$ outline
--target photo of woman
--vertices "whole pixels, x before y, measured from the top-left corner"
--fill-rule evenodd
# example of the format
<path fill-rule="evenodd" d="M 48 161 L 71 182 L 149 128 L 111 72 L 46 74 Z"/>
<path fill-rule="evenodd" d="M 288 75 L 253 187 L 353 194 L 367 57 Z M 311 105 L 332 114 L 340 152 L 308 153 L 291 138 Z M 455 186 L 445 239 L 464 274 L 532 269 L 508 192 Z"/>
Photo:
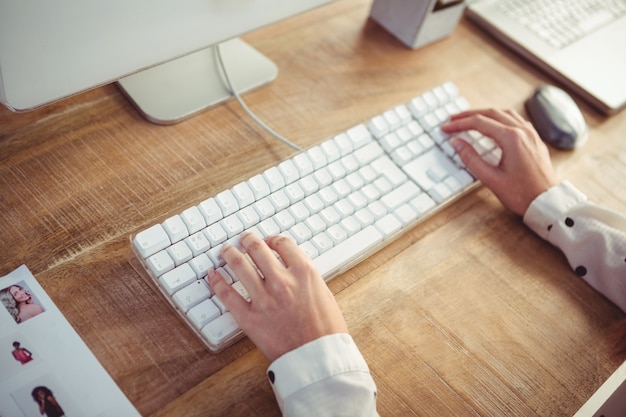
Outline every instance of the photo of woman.
<path fill-rule="evenodd" d="M 15 284 L 1 290 L 0 291 L 0 300 L 8 312 L 10 313 L 17 323 L 21 323 L 43 312 L 43 308 L 37 303 L 28 289 L 20 285 Z"/>
<path fill-rule="evenodd" d="M 12 351 L 13 357 L 23 365 L 33 360 L 33 356 L 31 352 L 25 348 L 21 347 L 21 346 L 20 342 L 15 341 L 13 344 L 14 350 Z"/>
<path fill-rule="evenodd" d="M 39 412 L 47 417 L 61 417 L 65 416 L 65 415 L 63 410 L 56 400 L 51 390 L 44 386 L 38 386 L 32 390 L 32 396 L 34 401 L 38 404 L 39 408 Z"/>

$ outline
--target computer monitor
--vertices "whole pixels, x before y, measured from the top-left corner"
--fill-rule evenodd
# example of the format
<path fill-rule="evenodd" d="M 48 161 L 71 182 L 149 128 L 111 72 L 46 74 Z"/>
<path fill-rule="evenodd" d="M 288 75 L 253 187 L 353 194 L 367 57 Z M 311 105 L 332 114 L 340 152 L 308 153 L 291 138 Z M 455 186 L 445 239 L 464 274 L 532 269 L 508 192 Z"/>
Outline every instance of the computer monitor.
<path fill-rule="evenodd" d="M 223 85 L 213 49 L 218 43 L 234 86 L 241 92 L 257 87 L 277 76 L 277 68 L 271 61 L 236 37 L 327 3 L 333 0 L 26 0 L 0 0 L 0 102 L 13 111 L 27 111 L 115 81 L 148 119 L 157 123 L 175 123 L 192 115 L 230 95 Z"/>

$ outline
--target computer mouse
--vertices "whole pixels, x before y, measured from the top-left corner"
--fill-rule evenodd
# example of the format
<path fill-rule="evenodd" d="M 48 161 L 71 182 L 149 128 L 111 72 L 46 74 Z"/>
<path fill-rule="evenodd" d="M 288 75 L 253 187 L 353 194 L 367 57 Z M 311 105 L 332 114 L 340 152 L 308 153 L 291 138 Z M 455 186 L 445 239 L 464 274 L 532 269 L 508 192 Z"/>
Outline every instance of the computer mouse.
<path fill-rule="evenodd" d="M 581 146 L 588 140 L 588 128 L 585 120 L 579 108 L 570 95 L 558 87 L 550 85 L 542 85 L 537 88 L 524 104 L 531 122 L 543 140 L 558 149 L 568 150 Z"/>

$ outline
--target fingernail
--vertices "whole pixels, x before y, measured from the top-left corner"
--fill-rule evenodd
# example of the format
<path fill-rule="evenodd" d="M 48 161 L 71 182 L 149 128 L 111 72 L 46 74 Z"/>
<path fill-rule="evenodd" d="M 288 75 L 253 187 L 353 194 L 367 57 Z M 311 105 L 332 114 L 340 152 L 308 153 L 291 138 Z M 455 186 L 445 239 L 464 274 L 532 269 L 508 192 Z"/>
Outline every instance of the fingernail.
<path fill-rule="evenodd" d="M 237 242 L 237 246 L 242 249 L 243 249 L 243 241 L 247 239 L 250 236 L 251 232 L 249 231 L 243 231 L 239 236 Z"/>
<path fill-rule="evenodd" d="M 451 144 L 454 149 L 457 153 L 461 151 L 464 147 L 465 146 L 465 142 L 463 140 L 456 138 L 452 138 L 451 140 Z"/>

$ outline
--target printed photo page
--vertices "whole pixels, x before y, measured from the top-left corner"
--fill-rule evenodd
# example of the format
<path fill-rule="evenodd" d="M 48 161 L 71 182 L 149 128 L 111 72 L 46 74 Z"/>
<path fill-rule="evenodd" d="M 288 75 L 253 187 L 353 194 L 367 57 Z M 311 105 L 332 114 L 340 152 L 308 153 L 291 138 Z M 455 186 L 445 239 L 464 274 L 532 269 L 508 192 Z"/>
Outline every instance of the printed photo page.
<path fill-rule="evenodd" d="M 140 415 L 42 288 L 25 265 L 0 279 L 0 376 L 0 417 L 132 417 Z"/>

